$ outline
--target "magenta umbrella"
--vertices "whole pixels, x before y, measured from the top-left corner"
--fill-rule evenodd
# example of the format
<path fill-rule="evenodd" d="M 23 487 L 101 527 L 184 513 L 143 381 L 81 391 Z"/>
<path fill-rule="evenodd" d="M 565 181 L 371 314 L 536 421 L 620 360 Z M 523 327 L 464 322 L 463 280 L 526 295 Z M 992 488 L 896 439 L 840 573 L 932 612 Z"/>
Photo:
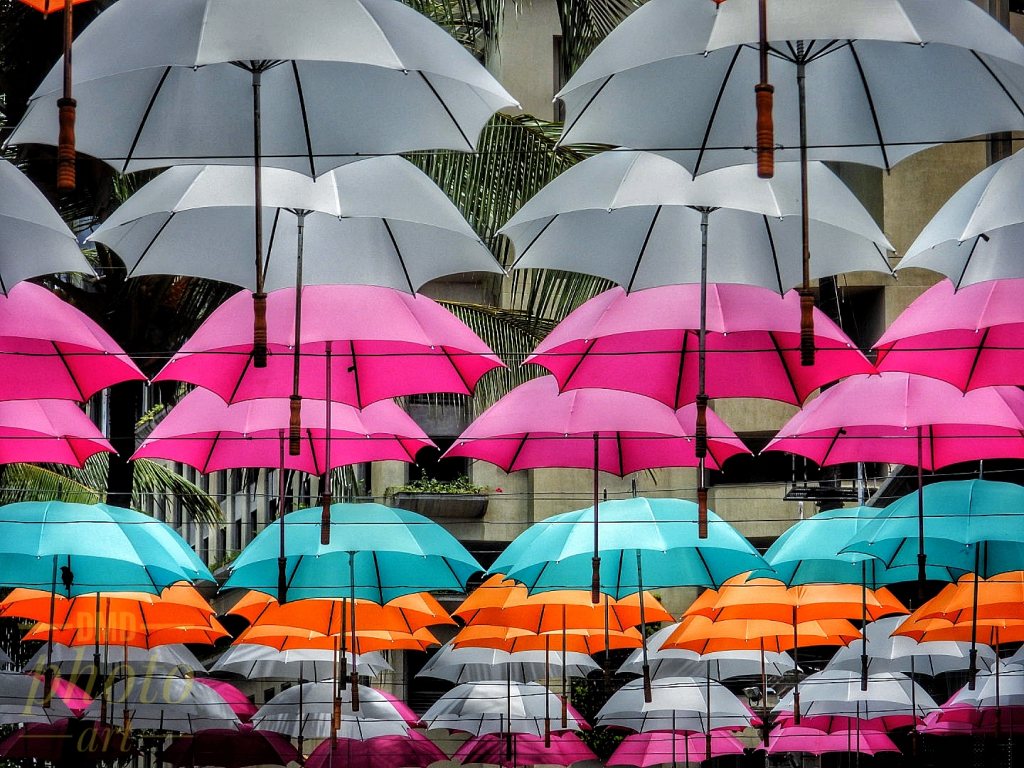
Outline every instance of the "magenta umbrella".
<path fill-rule="evenodd" d="M 550 734 L 550 746 L 545 746 L 545 737 L 523 733 L 511 733 L 512 747 L 512 757 L 508 756 L 508 734 L 489 733 L 473 737 L 463 743 L 451 758 L 462 763 L 481 763 L 512 768 L 529 765 L 547 765 L 568 766 L 579 761 L 598 759 L 597 755 L 573 732 Z"/>
<path fill-rule="evenodd" d="M 303 288 L 300 397 L 345 403 L 359 408 L 390 397 L 437 392 L 471 394 L 478 380 L 488 371 L 505 365 L 466 325 L 430 298 L 372 286 L 324 285 Z M 241 291 L 216 309 L 153 380 L 184 380 L 213 391 L 229 403 L 264 397 L 288 397 L 292 394 L 295 290 L 289 287 L 269 293 L 267 301 L 269 358 L 267 368 L 253 368 L 253 302 L 251 294 Z"/>
<path fill-rule="evenodd" d="M 606 765 L 630 765 L 646 768 L 653 765 L 699 762 L 726 755 L 738 755 L 744 753 L 744 744 L 728 730 L 716 729 L 707 734 L 675 731 L 659 731 L 631 734 L 622 741 L 607 761 Z M 706 751 L 710 741 L 710 754 Z"/>
<path fill-rule="evenodd" d="M 81 468 L 89 457 L 100 452 L 114 452 L 113 448 L 77 403 L 69 400 L 18 400 L 14 401 L 0 401 L 0 464 L 23 462 L 40 462 L 64 464 Z"/>
<path fill-rule="evenodd" d="M 448 761 L 448 756 L 428 738 L 419 732 L 410 730 L 406 735 L 379 736 L 364 740 L 345 738 L 337 738 L 337 744 L 333 747 L 330 739 L 322 741 L 306 759 L 304 765 L 308 768 L 423 768 L 437 761 Z"/>
<path fill-rule="evenodd" d="M 965 391 L 993 385 L 1024 385 L 1024 304 L 1020 300 L 1024 287 L 1024 278 L 987 281 L 967 286 L 956 292 L 950 279 L 943 280 L 923 293 L 901 313 L 877 342 L 877 366 L 880 371 L 902 371 L 922 374 L 945 380 Z"/>
<path fill-rule="evenodd" d="M 882 752 L 896 752 L 900 751 L 886 733 L 877 730 L 853 729 L 826 732 L 803 725 L 791 725 L 774 728 L 769 737 L 768 754 L 774 754 L 790 752 L 804 752 L 819 755 L 830 752 L 859 752 L 870 755 Z"/>
<path fill-rule="evenodd" d="M 840 715 L 821 715 L 801 716 L 801 725 L 811 728 L 828 732 L 855 729 L 887 732 L 896 728 L 913 726 L 920 722 L 920 719 L 910 714 L 890 714 L 882 716 L 866 719 Z M 776 725 L 786 727 L 795 724 L 793 712 L 780 712 L 774 721 Z"/>
<path fill-rule="evenodd" d="M 239 467 L 281 467 L 281 446 L 288 433 L 290 413 L 289 398 L 262 398 L 229 405 L 213 392 L 197 388 L 178 402 L 153 430 L 133 456 L 137 458 L 160 458 L 185 463 L 204 473 Z M 423 430 L 393 401 L 378 401 L 361 410 L 339 403 L 331 403 L 330 468 L 370 461 L 393 460 L 413 462 L 418 451 L 433 444 Z M 328 470 L 326 401 L 303 400 L 301 406 L 302 441 L 299 455 L 284 454 L 284 468 L 319 475 Z"/>
<path fill-rule="evenodd" d="M 852 376 L 825 391 L 793 417 L 764 450 L 786 451 L 808 457 L 821 466 L 859 461 L 898 463 L 917 467 L 919 488 L 923 487 L 923 469 L 931 471 L 953 463 L 988 458 L 1024 458 L 1024 392 L 1014 387 L 987 388 L 965 394 L 949 383 L 921 375 L 887 371 L 881 374 Z M 924 528 L 923 494 L 919 494 L 919 591 L 923 596 L 926 562 Z"/>
<path fill-rule="evenodd" d="M 990 735 L 994 736 L 1017 735 L 1024 733 L 1024 706 L 1015 705 L 1007 706 L 993 706 L 977 708 L 967 705 L 945 706 L 925 716 L 924 721 L 917 729 L 920 733 L 934 735 Z"/>
<path fill-rule="evenodd" d="M 237 728 L 209 729 L 175 737 L 171 743 L 161 754 L 160 760 L 178 768 L 197 766 L 220 766 L 224 768 L 245 768 L 249 766 L 277 765 L 285 766 L 292 762 L 300 762 L 302 757 L 286 736 L 275 732 L 254 729 L 250 725 L 242 724 Z"/>
<path fill-rule="evenodd" d="M 51 723 L 29 723 L 8 734 L 0 743 L 0 760 L 33 759 L 44 760 L 51 763 L 77 765 L 102 761 L 124 759 L 138 753 L 134 743 L 125 733 L 100 723 L 62 718 Z"/>
<path fill-rule="evenodd" d="M 4 361 L 5 373 L 0 378 L 0 400 L 51 399 L 86 400 L 101 389 L 126 380 L 145 380 L 144 375 L 111 337 L 82 312 L 39 285 L 22 281 L 10 289 L 6 296 L 0 295 L 0 357 Z"/>
<path fill-rule="evenodd" d="M 254 714 L 258 711 L 258 707 L 240 690 L 234 685 L 228 682 L 212 678 L 204 678 L 195 682 L 212 689 L 223 698 L 242 723 L 248 723 Z"/>

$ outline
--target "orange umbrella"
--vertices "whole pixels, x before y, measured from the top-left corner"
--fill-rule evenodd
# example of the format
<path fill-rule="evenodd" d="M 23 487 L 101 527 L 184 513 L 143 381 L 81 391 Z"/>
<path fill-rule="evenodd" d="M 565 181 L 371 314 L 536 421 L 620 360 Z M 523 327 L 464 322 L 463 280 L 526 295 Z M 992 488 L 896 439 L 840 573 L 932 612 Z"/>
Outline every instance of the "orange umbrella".
<path fill-rule="evenodd" d="M 891 634 L 911 637 L 919 642 L 934 641 L 949 641 L 970 642 L 972 638 L 979 642 L 997 647 L 1000 642 L 1015 642 L 1024 641 L 1024 619 L 978 618 L 975 623 L 970 620 L 955 622 L 941 618 L 915 618 L 912 614 Z"/>
<path fill-rule="evenodd" d="M 287 626 L 260 625 L 246 628 L 232 644 L 251 643 L 265 645 L 279 650 L 306 649 L 339 650 L 341 635 L 327 635 L 310 630 Z M 440 645 L 440 641 L 427 629 L 423 628 L 411 633 L 383 630 L 356 630 L 355 649 L 357 654 L 373 651 L 406 649 L 413 650 L 423 650 L 432 645 Z"/>
<path fill-rule="evenodd" d="M 685 649 L 701 654 L 730 650 L 760 650 L 776 652 L 790 651 L 800 647 L 827 645 L 847 645 L 852 641 L 861 637 L 861 633 L 847 619 L 828 619 L 801 621 L 796 624 L 766 619 L 739 619 L 713 620 L 705 616 L 696 615 L 684 617 L 679 626 L 662 644 L 662 649 Z"/>
<path fill-rule="evenodd" d="M 216 619 L 211 619 L 209 625 L 185 624 L 174 626 L 164 626 L 152 629 L 101 626 L 97 632 L 96 626 L 53 628 L 53 642 L 69 646 L 96 645 L 114 645 L 150 649 L 163 645 L 185 643 L 211 645 L 220 639 L 231 635 Z M 38 621 L 21 640 L 24 641 L 48 641 L 50 624 Z"/>

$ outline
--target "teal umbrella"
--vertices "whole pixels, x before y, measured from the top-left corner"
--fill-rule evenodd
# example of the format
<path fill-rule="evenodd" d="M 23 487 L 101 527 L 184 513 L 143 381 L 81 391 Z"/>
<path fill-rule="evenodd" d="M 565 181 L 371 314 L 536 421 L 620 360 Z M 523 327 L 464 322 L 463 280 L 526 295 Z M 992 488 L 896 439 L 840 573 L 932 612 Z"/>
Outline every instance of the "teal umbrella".
<path fill-rule="evenodd" d="M 322 545 L 320 536 L 321 507 L 299 510 L 288 514 L 284 564 L 288 599 L 323 597 L 368 599 L 381 604 L 400 596 L 420 591 L 441 590 L 463 591 L 469 576 L 484 569 L 467 550 L 444 528 L 427 518 L 406 510 L 375 504 L 338 503 L 330 507 L 330 544 Z M 225 588 L 244 587 L 277 596 L 278 588 L 281 519 L 268 526 L 247 546 L 233 563 Z"/>
<path fill-rule="evenodd" d="M 59 591 L 68 597 L 104 591 L 135 591 L 157 594 L 175 582 L 203 580 L 215 582 L 213 575 L 182 538 L 166 524 L 139 512 L 103 504 L 83 504 L 58 501 L 14 503 L 0 507 L 0 585 Z"/>

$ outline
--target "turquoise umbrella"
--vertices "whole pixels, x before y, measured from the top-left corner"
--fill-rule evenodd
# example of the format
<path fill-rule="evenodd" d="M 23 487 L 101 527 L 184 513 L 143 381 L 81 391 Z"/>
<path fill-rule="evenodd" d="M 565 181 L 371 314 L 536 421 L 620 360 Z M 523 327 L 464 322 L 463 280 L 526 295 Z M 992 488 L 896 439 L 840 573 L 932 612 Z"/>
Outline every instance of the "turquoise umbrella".
<path fill-rule="evenodd" d="M 359 504 L 338 503 L 330 507 L 330 544 L 321 545 L 320 530 L 322 509 L 318 507 L 296 511 L 287 515 L 287 538 L 285 544 L 285 573 L 288 599 L 322 597 L 367 599 L 381 604 L 400 596 L 420 591 L 441 590 L 464 591 L 468 577 L 484 569 L 467 550 L 444 528 L 425 517 L 409 511 L 371 503 Z M 281 519 L 277 519 L 256 537 L 233 563 L 225 588 L 244 587 L 277 596 L 278 588 Z"/>
<path fill-rule="evenodd" d="M 135 591 L 157 594 L 175 582 L 203 580 L 215 582 L 214 577 L 183 539 L 167 525 L 151 517 L 135 511 L 107 505 L 49 501 L 16 503 L 0 507 L 0 583 L 4 586 L 54 590 L 71 597 L 103 591 Z"/>

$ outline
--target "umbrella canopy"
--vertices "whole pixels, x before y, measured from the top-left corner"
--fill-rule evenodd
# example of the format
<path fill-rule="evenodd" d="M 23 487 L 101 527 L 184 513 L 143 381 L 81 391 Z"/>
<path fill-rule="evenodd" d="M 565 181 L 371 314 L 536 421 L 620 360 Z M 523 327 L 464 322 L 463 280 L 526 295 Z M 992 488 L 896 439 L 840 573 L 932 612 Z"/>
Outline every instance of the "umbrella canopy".
<path fill-rule="evenodd" d="M 797 0 L 775 0 L 767 5 L 766 16 L 774 90 L 774 142 L 778 160 L 798 159 L 802 148 L 810 159 L 854 162 L 887 168 L 929 145 L 1024 125 L 1020 96 L 1024 90 L 1024 48 L 998 22 L 972 3 L 961 1 L 890 0 L 870 8 L 834 0 L 816 4 L 812 10 Z M 669 153 L 689 170 L 699 173 L 718 167 L 751 162 L 756 111 L 750 85 L 759 82 L 758 9 L 754 0 L 719 6 L 695 0 L 657 0 L 616 28 L 592 53 L 558 95 L 567 106 L 563 143 L 601 143 Z M 944 105 L 958 103 L 952 114 Z"/>
<path fill-rule="evenodd" d="M 52 723 L 40 722 L 30 722 L 7 735 L 0 743 L 0 758 L 7 760 L 37 759 L 59 764 L 63 762 L 76 765 L 111 760 L 126 759 L 137 753 L 135 746 L 127 734 L 107 725 L 63 718 Z"/>
<path fill-rule="evenodd" d="M 0 723 L 49 723 L 65 718 L 70 718 L 78 716 L 59 695 L 54 695 L 48 707 L 43 707 L 44 693 L 44 681 L 36 676 L 7 671 L 0 671 Z M 82 702 L 77 697 L 72 700 L 76 705 Z"/>
<path fill-rule="evenodd" d="M 715 730 L 710 733 L 711 739 L 711 750 L 707 749 L 707 738 L 704 734 L 663 731 L 629 734 L 618 746 L 607 761 L 606 765 L 630 765 L 645 768 L 656 765 L 699 762 L 722 756 L 744 754 L 744 744 L 727 730 Z"/>
<path fill-rule="evenodd" d="M 649 397 L 623 391 L 595 388 L 576 389 L 560 393 L 555 376 L 543 376 L 516 387 L 474 420 L 446 452 L 444 457 L 463 456 L 480 459 L 501 467 L 505 472 L 542 467 L 596 468 L 620 476 L 641 470 L 665 467 L 697 466 L 695 450 L 696 408 L 693 404 L 675 410 Z M 709 467 L 718 468 L 733 455 L 750 452 L 716 413 L 707 414 Z"/>
<path fill-rule="evenodd" d="M 423 768 L 435 762 L 448 760 L 448 756 L 427 737 L 411 729 L 406 734 L 379 736 L 363 740 L 348 738 L 339 739 L 333 748 L 329 739 L 318 744 L 302 764 L 309 768 Z"/>
<path fill-rule="evenodd" d="M 336 653 L 333 649 L 298 649 L 278 650 L 265 645 L 244 643 L 230 646 L 210 668 L 211 674 L 226 674 L 239 675 L 247 679 L 256 680 L 263 679 L 306 682 L 322 682 L 335 677 Z M 356 656 L 356 670 L 359 675 L 374 677 L 384 671 L 394 671 L 379 652 L 369 652 Z"/>
<path fill-rule="evenodd" d="M 982 619 L 993 618 L 1024 619 L 1024 571 L 1018 570 L 995 575 L 987 579 L 978 580 L 974 574 L 966 574 L 954 584 L 948 585 L 937 595 L 914 611 L 914 618 L 943 618 L 958 623 L 968 621 L 975 616 Z"/>
<path fill-rule="evenodd" d="M 771 731 L 769 738 L 768 754 L 780 754 L 792 752 L 802 752 L 817 755 L 833 752 L 858 752 L 870 755 L 874 755 L 880 752 L 901 752 L 887 734 L 881 731 L 852 729 L 825 731 L 803 725 L 779 726 Z"/>
<path fill-rule="evenodd" d="M 1024 641 L 1024 620 L 1019 619 L 981 618 L 957 622 L 942 618 L 926 618 L 916 619 L 910 615 L 893 634 L 909 637 L 919 642 L 946 641 L 964 642 L 978 646 L 982 644 L 996 646 L 1000 644 Z"/>
<path fill-rule="evenodd" d="M 613 598 L 618 599 L 646 588 L 653 589 L 685 585 L 716 587 L 732 576 L 764 565 L 760 555 L 734 528 L 713 513 L 709 513 L 709 533 L 706 539 L 698 539 L 697 504 L 681 499 L 638 498 L 610 501 L 600 504 L 602 532 L 599 548 L 601 559 L 600 589 Z M 584 587 L 590 584 L 593 552 L 594 511 L 593 507 L 550 517 L 530 527 L 507 547 L 489 569 L 489 573 L 501 573 L 524 584 L 532 592 Z"/>
<path fill-rule="evenodd" d="M 938 736 L 949 735 L 994 736 L 1018 735 L 1024 732 L 1024 706 L 1004 706 L 976 708 L 968 705 L 957 705 L 943 708 L 926 716 L 923 723 L 917 727 L 918 732 Z"/>
<path fill-rule="evenodd" d="M 596 725 L 614 725 L 639 732 L 660 731 L 683 731 L 704 733 L 726 727 L 740 730 L 751 725 L 754 716 L 744 703 L 720 683 L 697 677 L 670 677 L 651 681 L 652 701 L 645 701 L 643 681 L 635 680 L 627 683 L 612 695 L 598 713 Z"/>
<path fill-rule="evenodd" d="M 294 738 L 324 739 L 330 736 L 334 704 L 335 682 L 312 682 L 290 687 L 271 699 L 251 718 L 255 729 L 277 732 Z M 411 726 L 392 700 L 376 689 L 360 685 L 358 694 L 359 706 L 357 710 L 352 709 L 351 689 L 347 688 L 340 693 L 341 717 L 337 738 L 363 740 L 383 736 L 405 736 Z"/>
<path fill-rule="evenodd" d="M 250 721 L 258 708 L 250 700 L 247 695 L 234 685 L 228 682 L 211 678 L 203 678 L 202 684 L 214 690 L 226 701 L 244 725 Z"/>
<path fill-rule="evenodd" d="M 921 674 L 932 676 L 948 672 L 966 670 L 969 665 L 969 643 L 950 641 L 917 642 L 910 637 L 891 634 L 905 621 L 905 617 L 885 617 L 869 623 L 864 630 L 866 642 L 863 652 L 867 654 L 868 672 L 900 672 L 906 674 Z M 861 648 L 849 646 L 838 649 L 828 664 L 828 668 L 850 671 L 860 671 L 862 667 Z M 996 653 L 986 644 L 977 647 L 979 662 L 985 670 L 995 663 Z"/>
<path fill-rule="evenodd" d="M 879 370 L 908 371 L 942 379 L 965 391 L 996 385 L 1018 385 L 1024 383 L 1019 373 L 1024 362 L 1020 352 L 1024 338 L 1024 312 L 1016 298 L 1024 287 L 1024 278 L 989 281 L 958 289 L 950 280 L 942 280 L 921 294 L 892 323 L 875 344 Z"/>
<path fill-rule="evenodd" d="M 545 765 L 568 766 L 580 761 L 597 760 L 597 755 L 572 731 L 550 735 L 550 744 L 546 743 L 545 738 L 526 733 L 511 733 L 512 754 L 508 755 L 508 739 L 500 734 L 487 733 L 472 737 L 462 744 L 451 758 L 464 764 L 479 763 L 513 768 L 530 765 Z"/>
<path fill-rule="evenodd" d="M 964 394 L 952 384 L 925 376 L 892 371 L 874 375 L 853 375 L 818 395 L 784 425 L 765 449 L 805 455 L 821 467 L 865 460 L 917 466 L 930 471 L 955 463 L 988 458 L 1024 458 L 1024 392 L 1015 387 L 989 387 Z"/>
<path fill-rule="evenodd" d="M 67 400 L 18 400 L 0 402 L 0 463 L 37 462 L 64 464 L 81 468 L 89 457 L 101 452 L 115 452 L 112 446 L 77 403 Z"/>
<path fill-rule="evenodd" d="M 942 273 L 952 281 L 956 290 L 978 283 L 1006 278 L 1023 278 L 1024 274 L 1014 254 L 1019 253 L 1024 233 L 1024 210 L 1019 201 L 1024 185 L 1024 157 L 1011 155 L 985 168 L 954 193 L 935 214 L 901 258 L 898 268 L 919 267 Z"/>
<path fill-rule="evenodd" d="M 101 660 L 101 674 L 121 674 L 138 677 L 179 675 L 185 677 L 206 673 L 206 669 L 186 646 L 181 644 L 167 644 L 148 649 L 129 646 L 108 646 L 104 648 Z M 88 678 L 95 673 L 95 658 L 92 649 L 82 645 L 72 647 L 54 642 L 50 651 L 50 665 L 62 676 Z M 23 671 L 43 674 L 46 666 L 48 649 L 44 647 L 35 653 L 23 667 Z"/>
<path fill-rule="evenodd" d="M 522 683 L 507 680 L 503 682 L 483 682 L 463 683 L 442 695 L 424 714 L 423 720 L 429 728 L 442 728 L 479 735 L 487 733 L 526 733 L 543 738 L 546 727 L 551 731 L 583 729 L 586 725 L 570 710 L 567 716 L 567 724 L 563 725 L 560 717 L 550 715 L 561 711 L 561 701 L 543 685 L 531 682 Z"/>
<path fill-rule="evenodd" d="M 395 154 L 417 149 L 474 150 L 477 135 L 494 111 L 517 103 L 469 53 L 445 31 L 411 9 L 373 0 L 347 0 L 344 4 L 312 0 L 288 8 L 272 2 L 250 10 L 240 26 L 236 7 L 221 0 L 195 0 L 166 7 L 158 0 L 135 0 L 111 13 L 105 12 L 74 42 L 74 90 L 79 106 L 76 136 L 79 151 L 107 161 L 121 173 L 171 165 L 212 163 L 234 165 L 254 162 L 253 107 L 258 108 L 261 144 L 255 144 L 255 155 L 268 166 L 293 168 L 315 177 L 357 155 Z M 59 62 L 36 91 L 11 143 L 57 143 L 57 123 L 52 119 L 63 70 Z M 114 127 L 103 116 L 116 113 L 122 117 Z M 180 30 L 173 38 L 164 34 L 167 29 Z"/>
<path fill-rule="evenodd" d="M 572 629 L 565 631 L 554 631 L 543 634 L 535 634 L 525 629 L 495 625 L 476 624 L 461 629 L 450 642 L 455 648 L 468 647 L 489 648 L 515 654 L 526 651 L 554 654 L 556 650 L 590 655 L 612 649 L 639 648 L 642 644 L 642 637 L 637 629 L 618 630 Z"/>
<path fill-rule="evenodd" d="M 564 664 L 566 677 L 587 677 L 589 673 L 602 668 L 590 656 L 584 653 L 569 651 L 563 656 L 558 642 L 553 642 L 550 651 L 538 650 L 509 652 L 501 649 L 469 645 L 454 646 L 447 642 L 425 663 L 416 676 L 442 679 L 458 684 L 466 682 L 505 681 L 524 682 L 539 681 L 548 676 L 561 675 Z"/>
<path fill-rule="evenodd" d="M 841 646 L 861 637 L 861 633 L 846 619 L 830 619 L 799 621 L 795 625 L 790 621 L 778 621 L 763 619 L 748 619 L 714 620 L 702 615 L 687 615 L 661 645 L 663 649 L 678 649 L 689 650 L 704 655 L 720 651 L 737 650 L 747 650 L 784 652 L 799 647 L 826 645 Z"/>
<path fill-rule="evenodd" d="M 1024 707 L 1024 677 L 1017 668 L 1007 666 L 1000 663 L 997 670 L 995 664 L 991 670 L 978 673 L 977 684 L 973 690 L 969 686 L 965 686 L 956 692 L 943 706 L 944 710 L 961 705 L 981 708 L 1007 706 Z"/>
<path fill-rule="evenodd" d="M 469 577 L 483 569 L 462 545 L 441 526 L 416 513 L 375 504 L 333 504 L 330 509 L 331 541 L 326 546 L 320 543 L 321 509 L 297 510 L 287 515 L 289 532 L 285 551 L 288 591 L 293 598 L 330 597 L 354 597 L 383 603 L 406 594 L 430 590 L 464 590 Z M 261 531 L 232 564 L 225 588 L 244 587 L 276 596 L 281 518 Z"/>
<path fill-rule="evenodd" d="M 756 285 L 782 294 L 802 281 L 800 249 L 801 219 L 799 168 L 793 162 L 778 166 L 774 180 L 757 179 L 754 167 L 749 165 L 719 170 L 696 178 L 676 162 L 652 153 L 622 150 L 594 155 L 566 171 L 536 194 L 500 229 L 514 244 L 517 256 L 513 268 L 542 267 L 594 274 L 615 282 L 629 292 L 646 288 L 702 281 L 702 259 L 707 265 L 706 282 Z M 823 164 L 814 163 L 809 172 L 814 190 L 809 223 L 811 242 L 823 255 L 813 263 L 812 278 L 859 270 L 891 272 L 884 252 L 893 248 L 865 208 L 839 178 Z"/>
<path fill-rule="evenodd" d="M 85 314 L 39 285 L 23 282 L 7 290 L 0 301 L 0 353 L 10 367 L 11 375 L 0 376 L 0 398 L 7 400 L 46 398 L 84 401 L 101 389 L 126 380 L 144 380 L 145 376 L 112 338 Z"/>
<path fill-rule="evenodd" d="M 938 708 L 931 696 L 917 684 L 901 673 L 876 673 L 868 676 L 867 690 L 862 690 L 861 676 L 855 672 L 827 669 L 804 678 L 801 684 L 802 713 L 808 717 L 819 715 L 837 715 L 867 720 L 878 717 L 905 714 L 921 717 Z M 780 699 L 773 712 L 788 712 L 793 710 L 793 696 L 791 691 Z"/>
<path fill-rule="evenodd" d="M 214 765 L 226 768 L 245 768 L 249 766 L 279 765 L 285 766 L 292 762 L 301 762 L 301 756 L 296 748 L 282 735 L 269 731 L 258 731 L 244 724 L 237 728 L 214 728 L 176 737 L 161 751 L 161 760 L 178 768 L 203 765 Z"/>
<path fill-rule="evenodd" d="M 211 391 L 196 388 L 179 401 L 156 426 L 134 454 L 132 458 L 160 458 L 185 463 L 204 473 L 239 467 L 281 467 L 281 444 L 289 429 L 290 401 L 285 398 L 262 398 L 229 405 Z M 340 403 L 330 403 L 330 468 L 369 461 L 394 460 L 413 462 L 418 451 L 434 444 L 425 433 L 394 401 L 377 401 L 360 410 Z M 300 407 L 301 441 L 299 455 L 285 454 L 284 468 L 320 475 L 327 470 L 327 403 L 304 399 Z"/>
<path fill-rule="evenodd" d="M 696 285 L 673 285 L 626 294 L 622 288 L 613 288 L 584 303 L 558 324 L 525 361 L 544 367 L 556 376 L 561 390 L 595 387 L 638 392 L 676 408 L 694 402 L 698 391 L 698 331 L 700 327 L 700 287 Z M 872 366 L 843 332 L 823 314 L 814 310 L 814 341 L 817 355 L 815 366 L 800 365 L 800 301 L 793 291 L 784 296 L 752 285 L 707 285 L 706 392 L 710 398 L 761 397 L 800 405 L 814 389 L 848 375 L 873 372 Z"/>
<path fill-rule="evenodd" d="M 262 625 L 248 627 L 240 633 L 234 642 L 239 645 L 260 644 L 279 651 L 290 650 L 309 650 L 350 651 L 356 656 L 372 651 L 393 650 L 423 650 L 432 645 L 440 645 L 440 641 L 426 628 L 411 633 L 394 630 L 359 629 L 354 632 L 349 631 L 344 635 L 327 635 L 311 630 L 290 626 Z"/>
<path fill-rule="evenodd" d="M 0 185 L 5 191 L 0 208 L 0 292 L 6 295 L 13 286 L 28 278 L 57 272 L 79 272 L 93 275 L 94 271 L 82 253 L 74 234 L 35 184 L 8 160 L 0 160 Z"/>
<path fill-rule="evenodd" d="M 169 526 L 151 517 L 135 511 L 102 504 L 91 505 L 56 501 L 42 502 L 21 502 L 0 507 L 0 563 L 0 584 L 51 590 L 60 567 L 64 594 L 70 597 L 102 591 L 132 590 L 156 594 L 177 581 L 216 580 L 184 540 Z"/>
<path fill-rule="evenodd" d="M 456 392 L 469 395 L 485 372 L 504 365 L 467 325 L 431 299 L 376 286 L 324 285 L 303 288 L 301 335 L 300 395 L 304 398 L 327 399 L 360 407 L 390 397 L 427 392 Z M 293 374 L 295 290 L 281 289 L 267 296 L 268 344 L 269 356 L 267 368 L 254 368 L 252 332 L 254 309 L 252 294 L 242 291 L 216 309 L 153 380 L 184 380 L 214 391 L 228 403 L 263 397 L 288 397 L 292 392 Z"/>
<path fill-rule="evenodd" d="M 299 273 L 303 285 L 342 283 L 385 286 L 413 293 L 430 280 L 461 272 L 503 273 L 499 264 L 449 198 L 426 175 L 403 157 L 373 157 L 335 170 L 314 179 L 293 171 L 270 168 L 263 171 L 264 290 L 294 287 Z M 124 260 L 129 276 L 152 274 L 190 274 L 253 289 L 254 211 L 253 171 L 235 166 L 179 166 L 166 171 L 140 189 L 88 237 L 109 247 Z M 302 227 L 302 271 L 296 271 L 299 223 Z"/>
<path fill-rule="evenodd" d="M 215 691 L 197 679 L 174 677 L 150 677 L 140 679 L 130 678 L 115 683 L 107 692 L 115 715 L 120 710 L 127 712 L 125 720 L 134 728 L 190 733 L 215 728 L 234 728 L 239 724 L 239 720 L 229 704 Z M 87 709 L 85 717 L 98 720 L 102 704 L 98 699 Z"/>

